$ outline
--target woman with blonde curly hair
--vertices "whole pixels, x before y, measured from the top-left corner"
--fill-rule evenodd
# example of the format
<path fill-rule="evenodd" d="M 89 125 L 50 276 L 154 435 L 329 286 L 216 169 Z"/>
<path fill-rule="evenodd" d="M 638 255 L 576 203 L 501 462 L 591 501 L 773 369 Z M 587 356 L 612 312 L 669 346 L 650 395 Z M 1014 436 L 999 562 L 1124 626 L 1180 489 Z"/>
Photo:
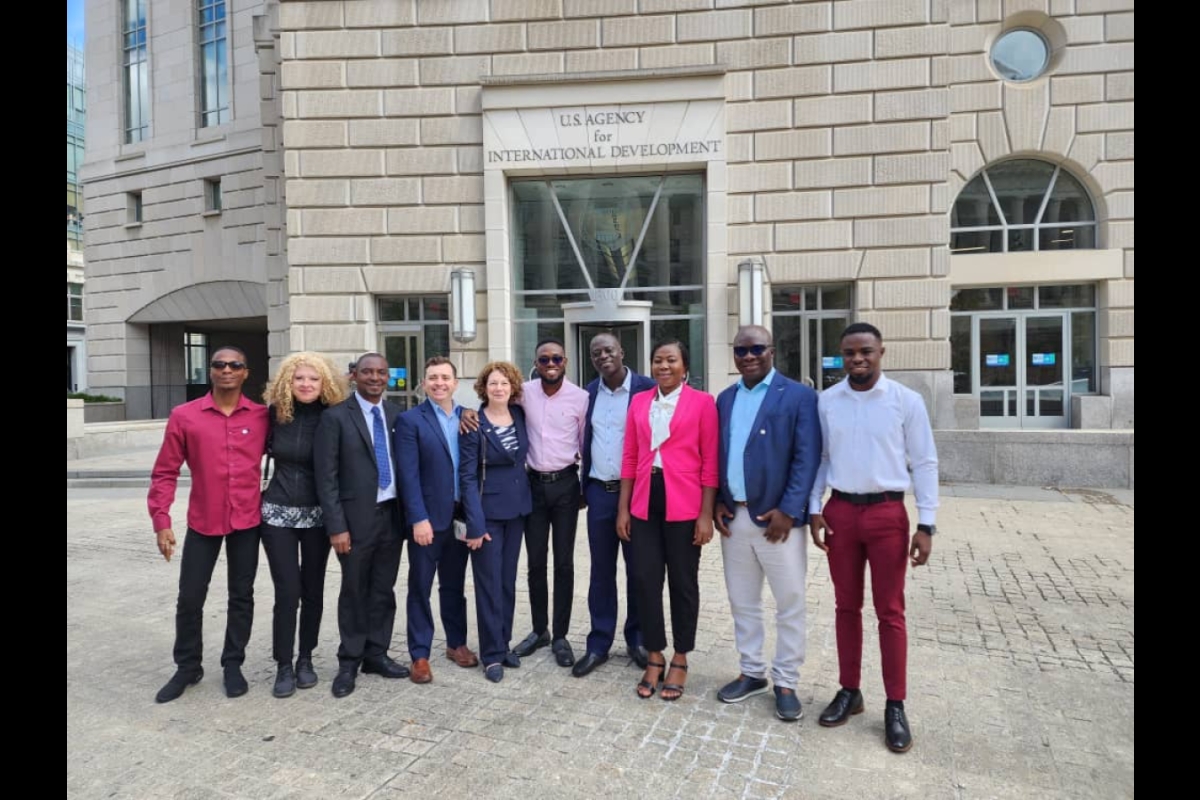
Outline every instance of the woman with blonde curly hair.
<path fill-rule="evenodd" d="M 298 352 L 286 357 L 263 395 L 270 412 L 270 429 L 266 448 L 275 468 L 268 487 L 263 493 L 261 535 L 275 589 L 273 632 L 273 655 L 279 667 L 272 693 L 279 698 L 291 696 L 297 688 L 311 688 L 319 681 L 312 665 L 312 652 L 316 645 L 321 620 L 325 573 L 330 548 L 316 491 L 313 464 L 314 433 L 323 410 L 346 399 L 348 386 L 327 358 L 314 352 Z M 293 669 L 292 661 L 295 643 L 298 607 L 300 612 L 299 654 Z"/>

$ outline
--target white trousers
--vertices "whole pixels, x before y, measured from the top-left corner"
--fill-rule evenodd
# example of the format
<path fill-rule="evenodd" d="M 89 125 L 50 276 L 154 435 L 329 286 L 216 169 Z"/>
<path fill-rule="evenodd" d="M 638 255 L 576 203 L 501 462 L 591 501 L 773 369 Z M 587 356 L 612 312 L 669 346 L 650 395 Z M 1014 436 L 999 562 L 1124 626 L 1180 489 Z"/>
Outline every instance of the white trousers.
<path fill-rule="evenodd" d="M 736 646 L 739 650 L 741 672 L 750 678 L 765 678 L 766 664 L 763 653 L 765 636 L 762 591 L 764 576 L 769 584 L 776 603 L 776 653 L 771 668 L 771 679 L 775 686 L 796 690 L 800 670 L 805 658 L 806 628 L 805 588 L 807 565 L 807 543 L 804 527 L 793 528 L 785 542 L 771 543 L 763 535 L 765 531 L 751 520 L 747 507 L 739 505 L 729 528 L 731 536 L 721 538 L 725 580 L 734 620 Z"/>

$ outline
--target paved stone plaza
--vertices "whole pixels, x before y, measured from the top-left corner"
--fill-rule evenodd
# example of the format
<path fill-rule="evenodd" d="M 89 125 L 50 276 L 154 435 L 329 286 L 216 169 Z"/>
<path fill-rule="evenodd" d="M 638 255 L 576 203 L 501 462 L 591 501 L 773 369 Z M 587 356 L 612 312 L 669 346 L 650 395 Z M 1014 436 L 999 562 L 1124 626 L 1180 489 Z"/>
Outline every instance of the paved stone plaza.
<path fill-rule="evenodd" d="M 145 488 L 67 488 L 67 795 L 73 798 L 840 798 L 1132 798 L 1134 790 L 1134 602 L 1133 493 L 945 485 L 931 565 L 909 573 L 909 694 L 907 708 L 916 744 L 908 755 L 894 755 L 882 744 L 883 695 L 873 612 L 865 610 L 864 692 L 868 711 L 840 729 L 821 729 L 815 718 L 837 689 L 833 594 L 824 557 L 811 546 L 808 582 L 808 655 L 799 690 L 806 714 L 796 725 L 775 720 L 771 694 L 732 707 L 715 701 L 715 690 L 739 671 L 718 545 L 706 547 L 701 564 L 702 611 L 686 696 L 676 703 L 637 700 L 633 688 L 640 675 L 622 652 L 583 680 L 556 666 L 547 647 L 497 685 L 442 658 L 444 641 L 435 641 L 434 683 L 424 686 L 361 675 L 354 695 L 335 701 L 328 688 L 336 668 L 338 564 L 331 556 L 317 665 L 320 685 L 281 701 L 270 694 L 275 669 L 270 657 L 272 587 L 265 557 L 260 559 L 254 632 L 245 666 L 251 692 L 233 701 L 223 696 L 219 660 L 224 624 L 225 576 L 219 563 L 206 605 L 205 679 L 176 702 L 157 706 L 153 694 L 170 675 L 178 556 L 168 566 L 157 552 L 145 507 Z M 570 640 L 580 656 L 587 629 L 587 549 L 581 523 L 576 556 L 576 595 Z M 403 564 L 393 656 L 407 664 L 402 611 L 407 554 Z M 518 640 L 530 629 L 522 566 L 515 631 Z M 187 491 L 183 486 L 173 514 L 182 533 Z M 477 650 L 472 594 L 470 646 Z"/>

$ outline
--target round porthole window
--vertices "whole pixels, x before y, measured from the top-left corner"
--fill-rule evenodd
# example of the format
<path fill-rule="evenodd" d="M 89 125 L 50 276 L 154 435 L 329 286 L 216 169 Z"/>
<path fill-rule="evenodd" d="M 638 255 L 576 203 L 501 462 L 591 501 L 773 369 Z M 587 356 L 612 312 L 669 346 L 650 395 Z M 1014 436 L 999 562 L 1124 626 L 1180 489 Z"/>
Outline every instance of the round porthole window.
<path fill-rule="evenodd" d="M 1007 31 L 996 40 L 991 50 L 990 58 L 993 67 L 1000 76 L 1006 80 L 1014 82 L 1027 82 L 1035 79 L 1044 73 L 1049 63 L 1051 51 L 1049 43 L 1041 33 L 1027 28 L 1020 28 Z"/>

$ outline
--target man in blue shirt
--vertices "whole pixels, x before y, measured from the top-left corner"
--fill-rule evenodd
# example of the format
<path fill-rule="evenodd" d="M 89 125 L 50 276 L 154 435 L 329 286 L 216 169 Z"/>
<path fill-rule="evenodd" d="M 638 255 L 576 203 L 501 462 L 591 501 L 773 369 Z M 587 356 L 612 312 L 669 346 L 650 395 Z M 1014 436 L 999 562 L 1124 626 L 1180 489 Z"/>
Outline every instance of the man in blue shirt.
<path fill-rule="evenodd" d="M 807 523 L 807 500 L 817 474 L 822 449 L 816 392 L 775 372 L 772 332 L 760 326 L 742 326 L 734 338 L 734 363 L 742 378 L 720 394 L 717 401 L 721 435 L 719 453 L 720 484 L 714 524 L 720 532 L 726 585 L 734 619 L 736 644 L 740 654 L 740 675 L 717 692 L 721 702 L 735 703 L 767 691 L 762 594 L 764 576 L 776 601 L 777 644 L 771 671 L 778 718 L 795 722 L 804 714 L 795 689 L 805 653 L 805 589 L 807 541 L 797 530 Z"/>
<path fill-rule="evenodd" d="M 453 401 L 458 379 L 455 366 L 447 357 L 437 356 L 427 359 L 423 387 L 428 399 L 400 416 L 396 430 L 396 452 L 405 454 L 399 461 L 403 501 L 407 519 L 412 527 L 407 602 L 407 640 L 413 662 L 411 680 L 417 684 L 433 681 L 429 659 L 434 631 L 430 598 L 435 571 L 438 579 L 441 616 L 447 643 L 447 657 L 464 668 L 478 665 L 478 658 L 466 645 L 467 623 L 464 585 L 469 549 L 454 538 L 453 521 L 460 498 L 458 475 L 460 409 Z"/>

